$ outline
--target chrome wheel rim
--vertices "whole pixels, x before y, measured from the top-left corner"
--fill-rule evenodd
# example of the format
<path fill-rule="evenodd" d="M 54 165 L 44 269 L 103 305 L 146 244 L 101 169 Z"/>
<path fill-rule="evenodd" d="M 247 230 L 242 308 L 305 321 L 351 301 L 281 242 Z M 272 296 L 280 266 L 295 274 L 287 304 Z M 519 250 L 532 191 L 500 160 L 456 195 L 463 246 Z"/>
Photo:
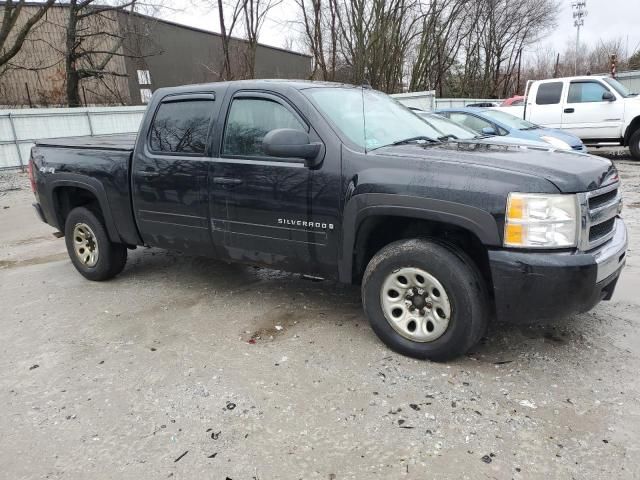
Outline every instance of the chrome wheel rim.
<path fill-rule="evenodd" d="M 99 255 L 99 251 L 94 232 L 92 230 L 87 224 L 80 223 L 75 225 L 73 232 L 73 241 L 75 253 L 82 264 L 88 267 L 95 267 L 98 261 Z"/>
<path fill-rule="evenodd" d="M 381 305 L 386 319 L 395 331 L 405 338 L 417 342 L 431 342 L 442 336 L 448 328 L 452 312 L 452 308 L 447 292 L 439 281 L 433 276 L 422 269 L 410 267 L 405 267 L 396 270 L 389 274 L 383 283 L 380 291 Z"/>

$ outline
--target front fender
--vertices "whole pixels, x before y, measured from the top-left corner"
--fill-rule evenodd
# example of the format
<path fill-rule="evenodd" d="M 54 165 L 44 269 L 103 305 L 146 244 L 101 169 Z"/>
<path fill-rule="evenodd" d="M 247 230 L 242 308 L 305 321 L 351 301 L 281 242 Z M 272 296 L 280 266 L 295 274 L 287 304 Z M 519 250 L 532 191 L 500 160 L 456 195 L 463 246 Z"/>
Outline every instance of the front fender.
<path fill-rule="evenodd" d="M 414 218 L 424 220 L 429 220 L 456 226 L 472 232 L 485 246 L 501 246 L 501 239 L 496 222 L 492 215 L 486 211 L 473 206 L 442 200 L 402 195 L 377 193 L 358 194 L 349 200 L 345 207 L 342 228 L 343 236 L 341 256 L 338 267 L 340 282 L 351 283 L 353 263 L 353 251 L 359 226 L 366 217 L 381 215 Z"/>

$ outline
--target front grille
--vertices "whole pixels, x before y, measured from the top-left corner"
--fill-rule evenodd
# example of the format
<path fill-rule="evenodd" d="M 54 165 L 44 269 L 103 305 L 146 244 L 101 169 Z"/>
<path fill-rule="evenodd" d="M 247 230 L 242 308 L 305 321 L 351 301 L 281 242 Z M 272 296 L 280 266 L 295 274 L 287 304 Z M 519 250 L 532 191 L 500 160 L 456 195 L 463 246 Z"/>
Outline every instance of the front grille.
<path fill-rule="evenodd" d="M 584 193 L 578 194 L 580 204 L 581 224 L 579 248 L 584 251 L 588 251 L 601 245 L 610 239 L 614 234 L 615 226 L 621 200 L 618 183 L 600 189 Z"/>
<path fill-rule="evenodd" d="M 612 218 L 604 222 L 593 226 L 589 229 L 589 242 L 593 242 L 598 240 L 604 237 L 613 231 L 615 224 L 615 218 Z"/>
<path fill-rule="evenodd" d="M 589 209 L 594 210 L 599 208 L 609 203 L 617 197 L 618 193 L 618 189 L 616 189 L 603 194 L 595 196 L 589 198 Z"/>

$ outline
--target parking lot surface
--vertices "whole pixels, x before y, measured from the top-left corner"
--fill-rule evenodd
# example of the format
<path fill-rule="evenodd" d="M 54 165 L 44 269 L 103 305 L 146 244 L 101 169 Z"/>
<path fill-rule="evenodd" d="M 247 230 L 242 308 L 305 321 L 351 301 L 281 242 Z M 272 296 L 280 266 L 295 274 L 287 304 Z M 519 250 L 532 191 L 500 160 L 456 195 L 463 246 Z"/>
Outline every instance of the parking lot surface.
<path fill-rule="evenodd" d="M 493 324 L 487 337 L 467 356 L 444 365 L 405 358 L 390 351 L 373 335 L 362 313 L 358 288 L 302 278 L 297 275 L 143 248 L 131 252 L 126 270 L 112 282 L 94 283 L 84 280 L 68 261 L 63 239 L 54 238 L 52 228 L 38 221 L 30 206 L 33 198 L 24 175 L 0 173 L 0 402 L 4 410 L 0 418 L 0 477 L 10 479 L 163 479 L 387 479 L 408 478 L 587 479 L 640 478 L 640 254 L 640 164 L 622 159 L 616 161 L 623 180 L 626 220 L 631 240 L 626 267 L 613 300 L 601 304 L 592 312 L 552 324 L 528 326 Z"/>

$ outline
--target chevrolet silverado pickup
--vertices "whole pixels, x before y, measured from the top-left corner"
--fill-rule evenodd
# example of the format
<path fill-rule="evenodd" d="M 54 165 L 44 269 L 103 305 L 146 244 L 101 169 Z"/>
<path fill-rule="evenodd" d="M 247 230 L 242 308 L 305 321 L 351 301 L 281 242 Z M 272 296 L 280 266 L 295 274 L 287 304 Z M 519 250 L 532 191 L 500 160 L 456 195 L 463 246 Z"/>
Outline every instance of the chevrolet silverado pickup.
<path fill-rule="evenodd" d="M 610 300 L 626 258 L 627 232 L 621 217 L 620 179 L 611 160 L 549 148 L 520 147 L 444 137 L 421 118 L 386 95 L 367 88 L 331 83 L 262 80 L 229 82 L 160 89 L 154 93 L 137 135 L 129 135 L 41 140 L 32 150 L 29 168 L 37 215 L 64 235 L 71 262 L 87 280 L 108 280 L 124 271 L 128 250 L 150 246 L 323 277 L 361 286 L 363 308 L 375 333 L 393 350 L 418 358 L 444 360 L 466 353 L 483 335 L 490 319 L 523 322 L 557 318 L 589 310 L 602 300 Z"/>

